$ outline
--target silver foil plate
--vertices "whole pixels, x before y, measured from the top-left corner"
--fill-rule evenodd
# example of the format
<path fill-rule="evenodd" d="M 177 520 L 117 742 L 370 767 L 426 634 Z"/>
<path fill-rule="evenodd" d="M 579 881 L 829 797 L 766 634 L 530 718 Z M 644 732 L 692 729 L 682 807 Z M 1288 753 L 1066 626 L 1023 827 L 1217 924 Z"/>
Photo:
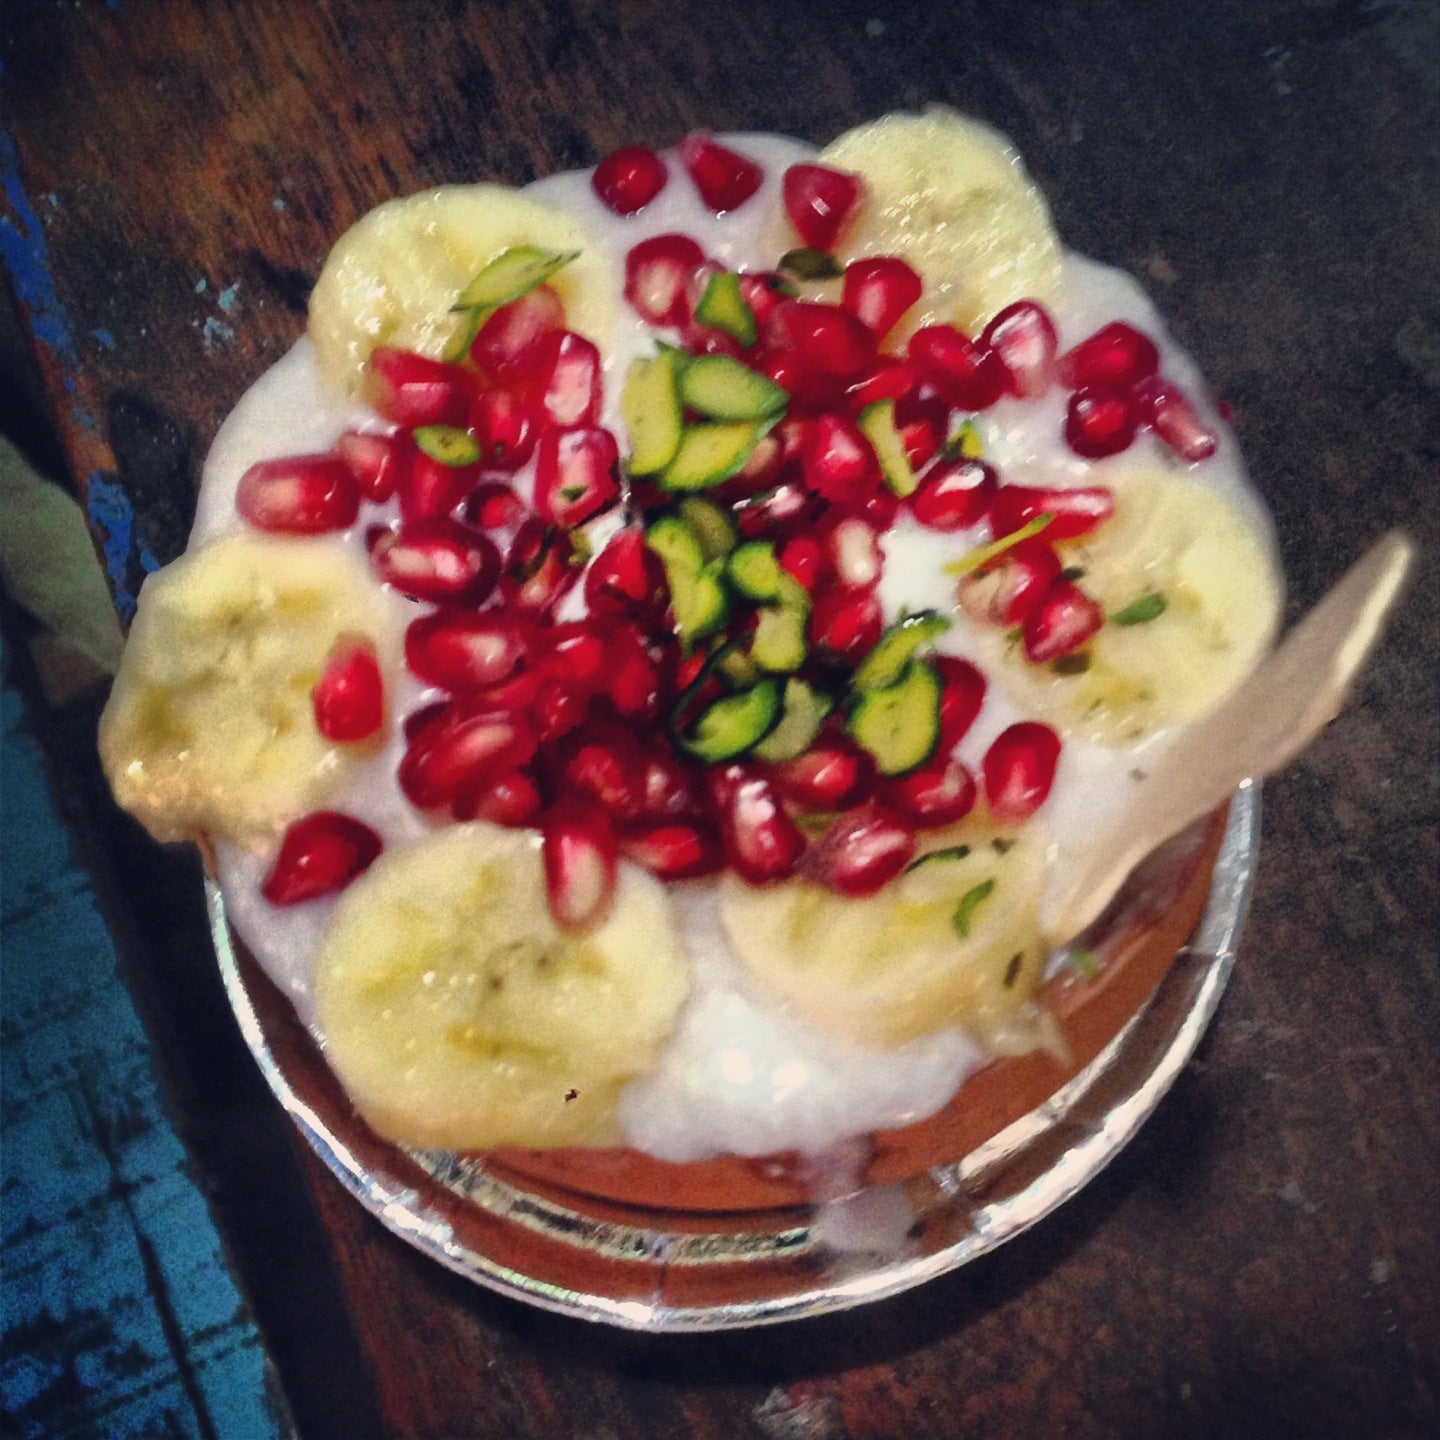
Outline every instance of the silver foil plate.
<path fill-rule="evenodd" d="M 218 885 L 207 885 L 212 931 L 229 1000 L 264 1076 L 305 1140 L 346 1189 L 387 1228 L 425 1254 L 477 1283 L 548 1310 L 646 1332 L 699 1332 L 747 1327 L 834 1312 L 897 1294 L 966 1264 L 1024 1232 L 1077 1193 L 1114 1158 L 1156 1108 L 1194 1052 L 1218 1006 L 1231 970 L 1259 844 L 1259 786 L 1245 785 L 1231 804 L 1202 919 L 1151 997 L 1089 1064 L 1040 1105 L 967 1154 L 899 1184 L 846 1187 L 831 1169 L 823 1192 L 836 1198 L 787 1209 L 718 1213 L 643 1208 L 532 1183 L 480 1157 L 414 1149 L 379 1140 L 356 1114 L 289 1005 L 234 943 Z"/>

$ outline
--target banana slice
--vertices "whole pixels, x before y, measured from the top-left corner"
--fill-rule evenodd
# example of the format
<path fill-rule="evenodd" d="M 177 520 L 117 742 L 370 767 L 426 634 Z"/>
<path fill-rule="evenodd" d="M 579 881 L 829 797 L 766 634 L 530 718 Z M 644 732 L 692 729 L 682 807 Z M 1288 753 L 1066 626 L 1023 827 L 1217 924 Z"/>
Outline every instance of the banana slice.
<path fill-rule="evenodd" d="M 993 1049 L 1030 1049 L 1041 1037 L 1027 1034 L 1018 1012 L 1039 986 L 1047 958 L 1037 913 L 1047 870 L 1047 840 L 1033 823 L 1016 833 L 998 834 L 987 820 L 971 817 L 957 826 L 925 835 L 926 859 L 917 859 L 902 876 L 872 897 L 848 898 L 801 879 L 770 887 L 750 887 L 727 874 L 721 882 L 722 919 L 734 950 L 765 989 L 822 1029 L 863 1042 L 896 1045 L 950 1026 L 960 1026 Z"/>
<path fill-rule="evenodd" d="M 413 846 L 384 855 L 342 895 L 323 943 L 316 983 L 318 1014 L 330 1061 L 362 1114 L 379 1134 L 407 1143 L 448 1149 L 602 1143 L 616 1139 L 614 1112 L 620 1087 L 649 1066 L 673 1028 L 688 989 L 688 974 L 662 888 L 645 873 L 624 865 L 615 904 L 606 924 L 582 936 L 561 934 L 548 917 L 538 836 L 474 822 L 447 828 Z"/>
<path fill-rule="evenodd" d="M 324 380 L 334 390 L 352 396 L 358 392 L 367 357 L 377 345 L 394 345 L 439 358 L 464 321 L 450 308 L 481 269 L 506 249 L 524 245 L 581 253 L 549 282 L 564 299 L 569 327 L 609 348 L 612 314 L 608 276 L 598 248 L 584 229 L 571 217 L 498 184 L 441 187 L 381 204 L 355 223 L 333 247 L 309 302 L 309 333 Z"/>
<path fill-rule="evenodd" d="M 335 639 L 346 632 L 366 636 L 375 643 L 384 676 L 398 669 L 398 637 L 379 587 L 359 560 L 327 541 L 237 535 L 190 553 L 146 580 L 115 685 L 100 723 L 99 750 L 117 799 L 159 840 L 180 840 L 205 832 L 247 848 L 264 848 L 289 820 L 314 808 L 343 778 L 352 760 L 316 730 L 310 694 Z"/>
<path fill-rule="evenodd" d="M 1235 508 L 1210 489 L 1156 472 L 1135 474 L 1116 482 L 1116 516 L 1092 536 L 1057 546 L 1064 564 L 1083 572 L 1078 582 L 1109 617 L 1088 648 L 1088 668 L 1028 664 L 1021 647 L 994 630 L 976 634 L 981 656 L 1005 691 L 1028 712 L 1104 745 L 1127 745 L 1143 740 L 1161 728 L 1202 719 L 1241 683 L 1274 641 L 1283 598 L 1277 566 L 1265 538 Z"/>
<path fill-rule="evenodd" d="M 926 286 L 920 303 L 903 321 L 907 330 L 934 323 L 953 323 L 973 334 L 1007 304 L 1026 297 L 1052 305 L 1060 288 L 1061 252 L 1044 198 L 1030 180 L 1018 155 L 1003 137 L 986 126 L 945 107 L 932 107 L 922 115 L 892 114 L 842 135 L 821 154 L 820 163 L 862 174 L 868 186 L 868 201 L 845 256 L 901 255 L 921 274 Z"/>

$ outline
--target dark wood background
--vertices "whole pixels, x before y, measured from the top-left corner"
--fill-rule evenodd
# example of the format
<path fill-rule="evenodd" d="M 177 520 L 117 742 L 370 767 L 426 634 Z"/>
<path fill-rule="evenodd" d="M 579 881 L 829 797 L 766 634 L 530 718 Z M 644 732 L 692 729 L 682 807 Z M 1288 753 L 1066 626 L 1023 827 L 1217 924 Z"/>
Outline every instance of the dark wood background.
<path fill-rule="evenodd" d="M 679 1437 L 820 1440 L 979 1436 L 1433 1436 L 1440 1379 L 1440 1072 L 1437 1068 L 1437 498 L 1440 494 L 1440 9 L 1430 0 L 1196 0 L 1192 3 L 915 4 L 733 0 L 727 5 L 586 0 L 478 5 L 8 0 L 0 19 L 8 266 L 38 384 L 26 430 L 35 445 L 52 436 L 86 504 L 124 612 L 146 563 L 180 551 L 206 444 L 237 397 L 301 332 L 306 295 L 333 237 L 377 201 L 430 184 L 481 178 L 521 183 L 637 140 L 663 147 L 691 128 L 778 130 L 816 141 L 895 107 L 942 100 L 983 116 L 1015 137 L 1071 246 L 1140 273 L 1235 412 L 1256 480 L 1275 513 L 1296 616 L 1383 529 L 1404 524 L 1425 549 L 1418 583 L 1350 711 L 1267 793 L 1263 859 L 1240 967 L 1210 1039 L 1137 1143 L 1081 1197 L 1010 1248 L 901 1300 L 833 1320 L 720 1338 L 656 1339 L 582 1326 L 499 1299 L 422 1260 L 361 1213 L 292 1138 L 239 1046 L 208 960 L 194 860 L 155 848 L 104 804 L 89 754 L 94 713 L 58 717 L 48 739 L 166 1075 L 171 1100 L 305 1436 Z"/>

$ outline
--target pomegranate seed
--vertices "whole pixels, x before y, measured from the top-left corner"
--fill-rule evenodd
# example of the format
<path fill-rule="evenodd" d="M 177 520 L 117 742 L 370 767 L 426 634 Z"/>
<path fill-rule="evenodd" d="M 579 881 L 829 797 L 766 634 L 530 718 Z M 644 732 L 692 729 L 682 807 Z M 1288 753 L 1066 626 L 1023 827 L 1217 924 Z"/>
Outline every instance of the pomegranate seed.
<path fill-rule="evenodd" d="M 416 450 L 409 436 L 403 432 L 387 435 L 370 432 L 350 431 L 339 437 L 334 448 L 356 481 L 364 498 L 381 505 L 389 499 L 401 483 Z"/>
<path fill-rule="evenodd" d="M 690 286 L 693 276 L 705 263 L 705 255 L 698 243 L 689 236 L 671 233 L 652 237 L 632 247 L 626 257 L 625 298 L 650 325 L 678 327 L 686 325 L 691 320 Z"/>
<path fill-rule="evenodd" d="M 605 921 L 612 905 L 617 881 L 618 847 L 612 823 L 598 806 L 568 798 L 551 807 L 541 818 L 542 850 L 550 915 L 561 930 L 576 931 L 589 929 Z"/>
<path fill-rule="evenodd" d="M 415 599 L 434 603 L 479 606 L 493 590 L 499 568 L 499 554 L 490 539 L 450 519 L 440 518 L 404 523 L 397 532 L 385 528 L 370 535 L 370 560 L 381 580 Z"/>
<path fill-rule="evenodd" d="M 655 621 L 664 610 L 668 596 L 664 567 L 657 554 L 645 543 L 644 532 L 637 527 L 618 531 L 585 570 L 584 589 L 587 606 L 592 614 L 631 617 L 644 621 Z"/>
<path fill-rule="evenodd" d="M 302 455 L 258 462 L 245 471 L 238 484 L 235 505 L 240 516 L 255 528 L 272 533 L 315 534 L 349 528 L 357 518 L 361 490 L 344 461 L 332 455 Z"/>
<path fill-rule="evenodd" d="M 917 303 L 923 291 L 923 281 L 913 268 L 897 257 L 878 257 L 853 261 L 845 269 L 841 301 L 845 309 L 856 316 L 873 334 L 877 342 L 883 341 L 903 315 Z"/>
<path fill-rule="evenodd" d="M 544 689 L 544 679 L 538 671 L 530 668 L 522 668 L 505 679 L 473 691 L 462 692 L 448 709 L 458 718 L 467 719 L 482 715 L 498 715 L 504 718 L 522 716 L 532 711 Z M 530 617 L 522 615 L 521 620 L 528 625 Z"/>
<path fill-rule="evenodd" d="M 1179 387 L 1157 375 L 1141 380 L 1132 391 L 1141 423 L 1150 426 L 1166 445 L 1180 457 L 1192 464 L 1214 456 L 1218 447 L 1218 437 L 1201 419 L 1190 399 Z"/>
<path fill-rule="evenodd" d="M 1113 516 L 1115 507 L 1113 491 L 1103 486 L 1056 488 L 1003 485 L 995 492 L 990 509 L 990 519 L 993 532 L 998 537 L 1010 534 L 1042 515 L 1048 514 L 1052 517 L 1042 534 L 1043 543 L 1050 544 L 1091 534 Z"/>
<path fill-rule="evenodd" d="M 785 171 L 782 182 L 783 205 L 792 227 L 804 246 L 827 252 L 834 249 L 844 229 L 863 203 L 865 192 L 864 182 L 859 176 L 816 164 L 800 163 L 791 166 Z"/>
<path fill-rule="evenodd" d="M 916 389 L 920 382 L 919 373 L 908 361 L 887 355 L 878 355 L 862 372 L 846 391 L 846 404 L 850 412 L 857 415 L 870 405 L 887 399 L 896 400 Z"/>
<path fill-rule="evenodd" d="M 883 800 L 904 816 L 923 828 L 936 828 L 957 822 L 970 812 L 976 800 L 976 784 L 970 771 L 960 760 L 948 754 L 940 754 L 908 775 L 887 781 L 882 791 Z"/>
<path fill-rule="evenodd" d="M 384 723 L 384 687 L 374 646 L 367 638 L 355 636 L 341 636 L 328 654 L 320 679 L 312 689 L 311 696 L 317 730 L 327 738 L 336 741 L 359 741 L 376 734 Z"/>
<path fill-rule="evenodd" d="M 762 348 L 752 359 L 752 366 L 786 390 L 797 403 L 817 411 L 833 408 L 841 404 L 844 397 L 844 382 L 835 376 L 813 368 L 794 349 L 783 346 Z M 772 319 L 768 324 L 779 324 Z"/>
<path fill-rule="evenodd" d="M 802 533 L 810 526 L 823 503 L 819 496 L 803 485 L 786 483 L 737 507 L 735 514 L 741 534 L 746 538 L 768 538 L 779 540 L 797 533 Z M 808 423 L 803 433 L 807 438 L 813 425 Z"/>
<path fill-rule="evenodd" d="M 828 413 L 816 418 L 808 433 L 802 460 L 804 479 L 810 489 L 837 505 L 853 507 L 861 504 L 882 485 L 882 472 L 872 447 L 855 422 L 843 415 Z"/>
<path fill-rule="evenodd" d="M 561 681 L 554 680 L 541 683 L 536 696 L 530 706 L 529 714 L 543 743 L 551 745 L 576 729 L 589 718 L 589 697 Z"/>
<path fill-rule="evenodd" d="M 920 471 L 930 463 L 945 443 L 950 412 L 945 402 L 928 388 L 908 391 L 895 402 L 894 422 L 913 470 Z"/>
<path fill-rule="evenodd" d="M 980 623 L 1009 628 L 1023 623 L 1058 577 L 1062 567 L 1054 551 L 1044 544 L 1020 544 L 1007 551 L 989 564 L 963 578 L 957 592 L 960 605 L 970 617 Z"/>
<path fill-rule="evenodd" d="M 970 411 L 981 411 L 994 404 L 1006 390 L 1007 373 L 996 354 L 975 345 L 963 332 L 949 325 L 933 325 L 917 330 L 910 340 L 907 353 L 925 379 L 950 406 Z"/>
<path fill-rule="evenodd" d="M 539 434 L 536 416 L 530 405 L 514 391 L 501 388 L 490 388 L 481 391 L 475 398 L 469 419 L 481 451 L 482 464 L 511 473 L 521 468 L 534 452 Z"/>
<path fill-rule="evenodd" d="M 533 825 L 540 815 L 543 805 L 539 789 L 534 779 L 524 770 L 517 769 L 501 774 L 461 796 L 451 807 L 455 818 L 462 821 L 479 820 L 511 828 L 523 828 Z"/>
<path fill-rule="evenodd" d="M 566 318 L 563 301 L 551 287 L 543 285 L 498 308 L 481 327 L 471 348 L 471 358 L 505 376 L 522 376 L 532 367 L 539 347 L 550 334 L 565 329 Z"/>
<path fill-rule="evenodd" d="M 540 518 L 570 529 L 593 517 L 620 496 L 617 472 L 619 456 L 616 440 L 609 430 L 599 427 L 576 427 L 562 430 L 546 430 L 538 448 L 535 482 L 535 509 Z"/>
<path fill-rule="evenodd" d="M 783 807 L 769 780 L 745 766 L 725 766 L 711 777 L 716 796 L 722 844 L 728 862 L 741 878 L 754 885 L 779 880 L 792 873 L 805 847 L 805 838 Z"/>
<path fill-rule="evenodd" d="M 405 717 L 402 728 L 407 748 L 424 743 L 426 739 L 438 733 L 453 712 L 449 701 L 437 701 L 424 706 Z"/>
<path fill-rule="evenodd" d="M 719 214 L 738 208 L 760 188 L 764 178 L 762 166 L 720 145 L 703 133 L 695 132 L 684 137 L 676 148 L 706 207 Z"/>
<path fill-rule="evenodd" d="M 767 323 L 766 337 L 770 344 L 794 350 L 804 367 L 843 382 L 853 382 L 871 363 L 875 354 L 875 338 L 863 323 L 846 310 L 834 305 L 813 301 L 787 300 L 774 309 Z"/>
<path fill-rule="evenodd" d="M 1095 388 L 1110 390 L 1125 390 L 1159 370 L 1158 348 L 1146 335 L 1124 322 L 1111 322 L 1088 337 L 1060 358 L 1058 368 L 1061 381 L 1072 390 Z"/>
<path fill-rule="evenodd" d="M 883 533 L 888 531 L 894 524 L 900 511 L 901 501 L 887 486 L 874 491 L 854 512 L 869 523 L 875 529 Z"/>
<path fill-rule="evenodd" d="M 412 673 L 425 683 L 455 693 L 479 689 L 504 681 L 517 670 L 525 656 L 532 629 L 528 621 L 501 608 L 483 611 L 442 610 L 414 621 L 407 629 L 405 641 L 406 662 Z"/>
<path fill-rule="evenodd" d="M 849 661 L 856 662 L 878 641 L 883 628 L 883 614 L 873 591 L 854 591 L 836 588 L 827 591 L 815 599 L 807 630 L 811 644 Z"/>
<path fill-rule="evenodd" d="M 485 481 L 476 487 L 466 501 L 463 517 L 467 523 L 486 530 L 514 530 L 529 513 L 524 503 L 512 488 L 502 481 Z"/>
<path fill-rule="evenodd" d="M 829 575 L 828 559 L 824 547 L 816 537 L 806 534 L 793 537 L 784 543 L 778 553 L 778 562 L 783 569 L 809 592 L 813 594 L 821 580 Z"/>
<path fill-rule="evenodd" d="M 393 347 L 379 346 L 370 353 L 364 391 L 370 403 L 388 421 L 409 428 L 431 425 L 457 425 L 463 422 L 468 402 L 469 377 L 461 367 Z"/>
<path fill-rule="evenodd" d="M 879 532 L 861 518 L 842 515 L 826 527 L 825 538 L 827 556 L 840 585 L 853 589 L 867 589 L 877 584 L 883 571 L 884 557 L 879 541 Z"/>
<path fill-rule="evenodd" d="M 704 807 L 701 781 L 695 767 L 689 766 L 671 753 L 650 753 L 646 755 L 643 814 L 658 821 L 702 814 Z"/>
<path fill-rule="evenodd" d="M 459 719 L 453 711 L 441 724 L 427 730 L 409 746 L 396 771 L 401 790 L 420 809 L 446 808 L 481 785 L 528 763 L 537 749 L 537 736 L 520 717 L 491 711 Z"/>
<path fill-rule="evenodd" d="M 643 721 L 654 720 L 659 713 L 662 697 L 662 679 L 659 665 L 649 652 L 642 637 L 628 626 L 616 626 L 611 633 L 611 668 L 607 678 L 605 692 L 615 712 L 621 717 Z"/>
<path fill-rule="evenodd" d="M 913 857 L 916 849 L 915 826 L 904 816 L 885 805 L 873 801 L 840 816 L 806 853 L 801 869 L 806 877 L 839 893 L 854 897 L 874 894 L 901 872 Z"/>
<path fill-rule="evenodd" d="M 451 466 L 417 450 L 399 485 L 400 514 L 403 520 L 412 521 L 448 516 L 458 509 L 473 489 L 480 472 L 479 464 Z"/>
<path fill-rule="evenodd" d="M 371 865 L 384 848 L 380 836 L 365 823 L 339 812 L 317 811 L 293 823 L 284 834 L 275 862 L 261 887 L 262 894 L 272 905 L 285 906 L 301 903 L 342 890 Z"/>
<path fill-rule="evenodd" d="M 1061 738 L 1050 726 L 1037 722 L 1020 722 L 1004 730 L 991 745 L 982 762 L 984 788 L 991 817 L 1001 826 L 1017 826 L 1032 816 L 1046 800 L 1053 784 L 1061 749 Z"/>
<path fill-rule="evenodd" d="M 982 706 L 987 686 L 983 673 L 971 663 L 955 656 L 935 655 L 928 661 L 941 677 L 942 687 L 939 711 L 940 748 L 947 751 L 952 750 L 970 729 Z"/>
<path fill-rule="evenodd" d="M 784 449 L 782 441 L 774 434 L 762 436 L 734 479 L 734 483 L 747 495 L 772 486 L 778 478 L 783 465 Z"/>
<path fill-rule="evenodd" d="M 1133 442 L 1138 428 L 1137 407 L 1129 394 L 1094 388 L 1076 390 L 1070 397 L 1064 432 L 1066 442 L 1076 454 L 1089 459 L 1103 458 L 1123 451 Z"/>
<path fill-rule="evenodd" d="M 619 842 L 621 854 L 664 880 L 678 880 L 712 874 L 723 867 L 724 855 L 718 836 L 707 826 L 694 822 L 671 822 L 635 825 L 621 832 Z"/>
<path fill-rule="evenodd" d="M 591 177 L 592 188 L 601 202 L 618 215 L 629 216 L 638 213 L 662 191 L 668 180 L 668 172 L 664 162 L 656 152 L 642 145 L 632 145 L 620 148 L 599 163 Z"/>
<path fill-rule="evenodd" d="M 1032 398 L 1044 393 L 1055 377 L 1058 337 L 1053 321 L 1047 311 L 1035 301 L 1021 300 L 1003 309 L 987 325 L 979 341 L 981 348 L 994 354 L 1006 372 L 1010 393 L 1023 398 Z"/>
<path fill-rule="evenodd" d="M 537 663 L 549 677 L 561 681 L 570 687 L 591 694 L 602 688 L 611 660 L 607 638 L 593 621 L 586 619 L 559 623 L 541 632 Z"/>
<path fill-rule="evenodd" d="M 988 511 L 998 486 L 998 477 L 992 467 L 982 460 L 962 457 L 939 462 L 926 471 L 909 502 L 917 521 L 928 528 L 944 532 L 960 530 L 976 524 Z"/>
<path fill-rule="evenodd" d="M 762 328 L 778 304 L 792 293 L 787 281 L 775 271 L 741 272 L 738 278 L 741 297 L 750 308 L 758 325 Z"/>
<path fill-rule="evenodd" d="M 563 532 L 533 515 L 523 521 L 516 531 L 506 554 L 500 577 L 501 593 L 507 604 L 534 611 L 546 611 L 560 599 L 580 577 L 580 568 L 575 563 L 570 542 Z"/>
<path fill-rule="evenodd" d="M 598 348 L 586 338 L 568 330 L 551 333 L 537 349 L 536 362 L 539 379 L 537 390 L 543 410 L 557 426 L 594 425 L 600 416 L 602 363 Z"/>
<path fill-rule="evenodd" d="M 602 732 L 588 731 L 584 738 L 568 755 L 560 769 L 565 790 L 593 799 L 618 820 L 635 820 L 645 809 L 646 764 L 638 744 L 628 730 L 616 727 Z"/>
<path fill-rule="evenodd" d="M 870 756 L 843 737 L 823 733 L 801 756 L 772 765 L 770 773 L 781 795 L 790 803 L 805 811 L 830 812 L 842 809 L 860 799 L 874 780 L 874 765 Z"/>
<path fill-rule="evenodd" d="M 1064 579 L 1057 579 L 1025 620 L 1023 633 L 1026 656 L 1034 663 L 1047 663 L 1080 649 L 1099 629 L 1104 622 L 1104 613 L 1098 604 L 1073 583 Z"/>

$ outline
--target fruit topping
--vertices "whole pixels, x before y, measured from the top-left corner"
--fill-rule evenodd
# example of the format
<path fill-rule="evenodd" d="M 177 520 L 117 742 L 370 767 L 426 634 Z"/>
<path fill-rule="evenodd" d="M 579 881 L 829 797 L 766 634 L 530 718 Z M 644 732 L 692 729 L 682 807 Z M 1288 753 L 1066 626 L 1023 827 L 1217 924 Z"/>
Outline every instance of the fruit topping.
<path fill-rule="evenodd" d="M 287 829 L 272 867 L 261 886 L 261 892 L 272 905 L 290 906 L 332 894 L 344 889 L 373 863 L 383 849 L 382 841 L 373 829 L 352 817 L 337 812 L 319 811 L 302 818 Z"/>
<path fill-rule="evenodd" d="M 680 158 L 707 207 L 718 214 L 737 209 L 759 189 L 764 179 L 763 169 L 753 161 L 717 143 L 707 135 L 696 131 L 684 137 L 677 147 Z"/>
<path fill-rule="evenodd" d="M 1026 721 L 1011 725 L 994 740 L 984 756 L 982 767 L 985 795 L 991 817 L 1001 827 L 1015 827 L 1029 819 L 1046 800 L 1053 784 L 1061 750 L 1061 738 L 1054 729 L 1042 723 Z"/>
<path fill-rule="evenodd" d="M 655 151 L 642 145 L 630 145 L 617 150 L 600 162 L 591 176 L 591 185 L 596 195 L 610 209 L 620 216 L 631 216 L 645 208 L 663 189 L 669 178 L 665 163 Z"/>
<path fill-rule="evenodd" d="M 785 172 L 782 181 L 783 204 L 790 223 L 803 245 L 821 251 L 832 251 L 864 201 L 865 188 L 860 176 L 821 165 L 801 163 L 790 166 Z"/>

